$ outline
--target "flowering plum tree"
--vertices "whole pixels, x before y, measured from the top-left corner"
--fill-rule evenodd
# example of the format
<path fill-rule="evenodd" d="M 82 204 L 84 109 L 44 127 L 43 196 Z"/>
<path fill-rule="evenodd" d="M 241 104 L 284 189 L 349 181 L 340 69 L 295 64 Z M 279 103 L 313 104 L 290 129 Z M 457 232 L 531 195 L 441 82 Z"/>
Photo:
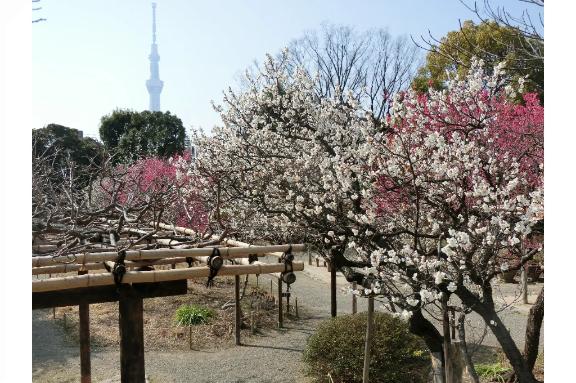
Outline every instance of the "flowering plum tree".
<path fill-rule="evenodd" d="M 323 246 L 323 251 L 350 281 L 361 282 L 363 294 L 379 294 L 389 299 L 400 315 L 410 320 L 413 331 L 424 337 L 431 351 L 442 350 L 440 333 L 421 313 L 427 306 L 447 301 L 452 294 L 460 301 L 464 311 L 476 311 L 490 327 L 506 353 L 520 381 L 533 381 L 532 373 L 498 315 L 493 298 L 491 281 L 504 270 L 520 266 L 533 256 L 537 249 L 528 249 L 527 238 L 536 222 L 543 217 L 542 160 L 543 111 L 529 94 L 523 107 L 510 104 L 511 95 L 522 88 L 504 83 L 503 65 L 499 65 L 487 76 L 481 62 L 476 61 L 465 78 L 451 81 L 445 91 L 431 91 L 424 95 L 411 91 L 396 95 L 391 115 L 382 121 L 362 108 L 362 101 L 341 93 L 331 98 L 319 98 L 313 90 L 314 79 L 304 72 L 287 74 L 287 54 L 276 60 L 269 58 L 258 76 L 248 76 L 249 89 L 241 94 L 227 91 L 221 111 L 224 126 L 215 130 L 212 138 L 197 132 L 194 139 L 201 150 L 194 170 L 217 189 L 218 203 L 227 225 L 246 236 L 264 237 L 281 232 L 288 240 L 302 235 L 305 226 L 309 240 Z M 355 258 L 343 257 L 346 250 L 352 248 Z"/>

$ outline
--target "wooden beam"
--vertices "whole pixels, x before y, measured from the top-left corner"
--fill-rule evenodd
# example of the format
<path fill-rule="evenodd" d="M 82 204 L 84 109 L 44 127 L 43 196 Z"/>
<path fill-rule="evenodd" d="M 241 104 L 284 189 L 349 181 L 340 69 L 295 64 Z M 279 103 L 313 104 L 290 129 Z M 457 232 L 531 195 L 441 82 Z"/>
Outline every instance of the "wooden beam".
<path fill-rule="evenodd" d="M 139 261 L 141 260 L 176 257 L 192 257 L 209 256 L 213 253 L 213 248 L 193 248 L 191 249 L 165 249 L 143 250 L 130 250 L 126 251 L 126 260 Z M 115 261 L 118 257 L 118 253 L 114 251 L 109 252 L 70 254 L 62 257 L 42 256 L 32 257 L 32 267 L 48 266 L 73 260 L 71 263 L 90 263 L 108 261 Z M 305 245 L 301 244 L 296 244 L 292 245 L 278 245 L 261 246 L 239 247 L 228 247 L 220 248 L 220 255 L 226 259 L 246 257 L 252 253 L 263 257 L 266 253 L 275 252 L 285 252 L 292 246 L 292 251 L 301 251 L 305 249 Z"/>
<path fill-rule="evenodd" d="M 144 335 L 143 320 L 143 299 L 137 290 L 133 286 L 124 285 L 119 288 L 120 301 L 119 299 L 119 315 L 120 349 L 121 383 L 145 383 Z"/>
<path fill-rule="evenodd" d="M 37 292 L 50 291 L 97 286 L 114 285 L 114 278 L 112 273 L 96 273 L 79 276 L 72 276 L 32 280 L 32 291 Z M 122 279 L 122 283 L 137 283 L 160 282 L 183 279 L 204 278 L 210 275 L 210 268 L 206 266 L 170 270 L 138 271 L 129 271 L 125 273 Z M 287 270 L 285 263 L 280 263 L 276 264 L 231 265 L 224 265 L 218 270 L 218 275 L 234 275 L 257 274 L 265 274 L 277 272 L 286 272 Z M 303 262 L 293 262 L 292 267 L 293 271 L 301 271 L 305 268 Z"/>
<path fill-rule="evenodd" d="M 58 307 L 73 306 L 83 304 L 89 304 L 119 301 L 119 296 L 118 291 L 115 285 L 103 286 L 79 288 L 44 292 L 32 292 L 32 309 L 41 309 L 53 307 Z M 147 298 L 179 295 L 183 295 L 187 293 L 187 280 L 179 280 L 175 281 L 136 284 L 132 286 L 140 294 L 141 298 Z"/>

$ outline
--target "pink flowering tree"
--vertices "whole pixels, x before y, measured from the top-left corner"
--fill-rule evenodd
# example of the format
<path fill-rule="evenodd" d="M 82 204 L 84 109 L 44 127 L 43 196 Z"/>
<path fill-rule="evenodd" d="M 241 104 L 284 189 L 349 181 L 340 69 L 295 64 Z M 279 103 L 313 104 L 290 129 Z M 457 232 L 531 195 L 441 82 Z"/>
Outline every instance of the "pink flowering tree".
<path fill-rule="evenodd" d="M 189 152 L 181 156 L 177 156 L 166 159 L 152 157 L 139 160 L 128 166 L 120 165 L 111 170 L 109 176 L 102 178 L 97 190 L 101 205 L 115 204 L 117 209 L 121 211 L 126 220 L 132 222 L 155 222 L 166 221 L 177 225 L 189 227 L 201 232 L 206 228 L 208 220 L 208 214 L 202 200 L 195 190 L 187 186 L 195 183 L 191 177 L 190 171 L 192 164 Z"/>
<path fill-rule="evenodd" d="M 528 249 L 528 239 L 535 224 L 543 217 L 542 162 L 542 110 L 529 94 L 523 106 L 509 103 L 514 92 L 521 92 L 521 85 L 506 84 L 502 64 L 486 75 L 480 62 L 475 63 L 466 77 L 452 81 L 445 91 L 422 95 L 410 91 L 396 96 L 390 117 L 383 121 L 361 108 L 362 102 L 342 93 L 330 99 L 319 99 L 313 92 L 314 79 L 303 72 L 289 72 L 285 55 L 276 60 L 269 58 L 259 74 L 247 78 L 250 87 L 242 93 L 228 92 L 220 109 L 224 124 L 209 137 L 199 132 L 194 137 L 201 151 L 194 170 L 218 187 L 219 204 L 231 227 L 249 237 L 265 238 L 279 233 L 289 240 L 306 234 L 309 242 L 314 242 L 349 281 L 359 282 L 362 287 L 357 294 L 378 294 L 390 303 L 390 308 L 409 320 L 412 331 L 422 336 L 432 352 L 442 351 L 442 336 L 422 312 L 428 308 L 456 300 L 464 313 L 474 311 L 482 317 L 502 346 L 520 381 L 533 382 L 531 370 L 499 318 L 493 297 L 492 281 L 500 272 L 527 262 L 538 249 Z"/>

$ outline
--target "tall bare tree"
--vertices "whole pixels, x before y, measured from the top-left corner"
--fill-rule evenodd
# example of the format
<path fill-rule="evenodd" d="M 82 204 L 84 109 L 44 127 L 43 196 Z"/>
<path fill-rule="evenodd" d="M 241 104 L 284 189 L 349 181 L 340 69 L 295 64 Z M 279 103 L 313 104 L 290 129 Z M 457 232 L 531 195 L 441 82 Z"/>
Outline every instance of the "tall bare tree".
<path fill-rule="evenodd" d="M 380 29 L 360 33 L 347 26 L 323 25 L 320 31 L 312 31 L 305 34 L 302 38 L 292 41 L 288 47 L 292 69 L 303 68 L 312 77 L 316 77 L 316 93 L 320 98 L 338 96 L 342 98 L 350 92 L 378 119 L 383 117 L 387 112 L 391 95 L 407 87 L 414 75 L 420 59 L 420 52 L 405 36 L 394 38 L 386 30 Z"/>

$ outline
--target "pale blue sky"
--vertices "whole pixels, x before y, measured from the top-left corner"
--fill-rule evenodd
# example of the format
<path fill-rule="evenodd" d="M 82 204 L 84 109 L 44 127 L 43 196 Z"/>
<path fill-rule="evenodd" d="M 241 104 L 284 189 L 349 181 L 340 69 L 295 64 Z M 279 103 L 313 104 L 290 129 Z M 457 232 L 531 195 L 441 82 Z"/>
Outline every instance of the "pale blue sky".
<path fill-rule="evenodd" d="M 157 0 L 157 35 L 160 57 L 160 76 L 164 83 L 161 101 L 163 111 L 169 110 L 181 118 L 187 130 L 192 126 L 208 130 L 220 121 L 209 101 L 221 102 L 222 90 L 237 84 L 237 76 L 255 60 L 261 60 L 267 52 L 275 53 L 308 30 L 317 28 L 324 22 L 349 25 L 360 31 L 372 28 L 387 28 L 392 35 L 422 35 L 429 30 L 438 37 L 458 27 L 458 21 L 474 17 L 458 0 L 293 0 L 289 1 L 239 0 L 202 1 L 194 0 Z M 107 0 L 91 1 L 41 0 L 42 10 L 33 14 L 48 20 L 33 25 L 33 98 L 33 128 L 39 128 L 49 123 L 57 123 L 82 130 L 88 135 L 97 136 L 100 117 L 116 108 L 144 110 L 149 106 L 145 81 L 149 76 L 148 56 L 151 42 L 151 0 Z M 524 5 L 515 0 L 498 0 L 491 3 L 503 5 L 518 14 Z"/>

